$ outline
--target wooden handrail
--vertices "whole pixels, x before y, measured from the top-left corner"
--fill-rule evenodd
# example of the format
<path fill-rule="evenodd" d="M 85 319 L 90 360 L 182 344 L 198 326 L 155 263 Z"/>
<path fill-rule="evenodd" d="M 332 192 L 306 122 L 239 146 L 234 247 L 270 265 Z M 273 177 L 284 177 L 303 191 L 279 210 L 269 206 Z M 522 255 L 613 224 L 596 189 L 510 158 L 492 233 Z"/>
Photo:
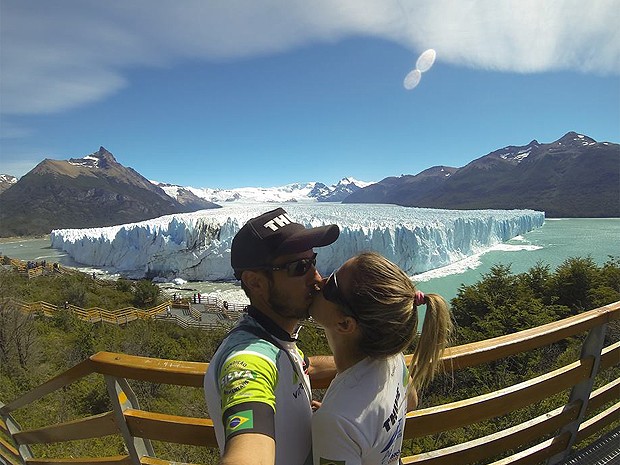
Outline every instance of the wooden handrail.
<path fill-rule="evenodd" d="M 584 363 L 580 361 L 541 376 L 510 387 L 464 400 L 407 413 L 407 421 L 404 436 L 408 438 L 420 437 L 475 423 L 490 418 L 505 414 L 553 395 L 575 385 L 582 379 L 586 378 L 591 369 L 592 360 L 588 360 Z"/>
<path fill-rule="evenodd" d="M 89 358 L 6 405 L 0 404 L 0 457 L 11 463 L 28 451 L 27 445 L 98 437 L 111 434 L 119 435 L 129 444 L 139 440 L 143 446 L 130 448 L 130 454 L 107 457 L 46 459 L 25 456 L 22 463 L 51 464 L 116 464 L 135 463 L 157 465 L 173 463 L 155 456 L 150 441 L 161 441 L 198 446 L 217 447 L 211 419 L 189 417 L 148 411 L 139 408 L 127 379 L 202 389 L 204 376 L 209 363 L 157 359 L 110 352 L 99 352 Z M 513 464 L 533 464 L 540 460 L 557 461 L 576 440 L 581 441 L 620 419 L 620 379 L 615 379 L 595 390 L 531 419 L 481 438 L 474 438 L 453 446 L 403 458 L 403 464 L 462 464 L 491 459 L 510 449 L 516 449 L 550 435 L 554 437 L 498 461 L 494 465 Z M 620 341 L 598 350 L 596 354 L 585 351 L 578 360 L 538 376 L 501 389 L 474 397 L 411 412 L 407 415 L 404 438 L 420 437 L 465 426 L 509 413 L 568 390 L 583 389 L 585 381 L 592 381 L 597 367 L 599 372 L 620 365 Z M 620 319 L 620 301 L 610 305 L 562 320 L 513 334 L 448 349 L 443 359 L 444 366 L 459 369 L 475 366 L 539 348 L 587 332 L 602 344 L 600 337 L 609 322 Z M 40 398 L 89 375 L 104 375 L 115 411 L 57 424 L 22 431 L 10 416 L 13 411 L 27 407 Z M 571 433 L 569 426 L 579 421 L 577 433 Z"/>
<path fill-rule="evenodd" d="M 125 411 L 124 415 L 130 430 L 134 436 L 149 439 L 166 441 L 183 444 L 202 446 L 211 446 L 216 443 L 213 422 L 211 419 L 203 419 L 156 413 L 146 411 L 130 409 Z M 176 432 L 172 438 L 170 431 Z"/>
<path fill-rule="evenodd" d="M 124 324 L 139 318 L 153 318 L 164 313 L 168 305 L 173 304 L 169 300 L 147 310 L 140 309 L 133 307 L 127 307 L 112 311 L 98 307 L 84 308 L 69 304 L 67 309 L 79 318 L 92 323 L 97 322 L 105 322 L 115 324 Z M 44 301 L 30 302 L 26 302 L 16 299 L 9 299 L 9 302 L 18 307 L 25 312 L 39 312 L 47 316 L 52 316 L 62 308 Z"/>
<path fill-rule="evenodd" d="M 579 405 L 571 405 L 562 407 L 511 428 L 506 429 L 487 436 L 425 454 L 421 454 L 415 458 L 411 457 L 403 459 L 403 464 L 454 465 L 452 464 L 470 463 L 481 460 L 492 454 L 496 455 L 504 451 L 509 450 L 530 442 L 544 435 L 552 432 L 576 418 L 579 410 Z"/>
<path fill-rule="evenodd" d="M 620 301 L 600 308 L 537 327 L 483 341 L 447 348 L 442 359 L 445 369 L 461 369 L 474 366 L 504 358 L 520 353 L 543 347 L 583 332 L 605 323 L 620 319 Z M 411 356 L 406 357 L 408 364 Z"/>
<path fill-rule="evenodd" d="M 164 384 L 172 384 L 184 386 L 202 387 L 204 377 L 208 364 L 206 363 L 159 359 L 107 352 L 99 352 L 89 358 L 96 372 L 121 378 L 147 381 Z"/>
<path fill-rule="evenodd" d="M 55 425 L 32 430 L 22 431 L 14 434 L 13 437 L 18 444 L 28 444 L 41 443 L 60 442 L 101 437 L 109 435 L 117 434 L 118 430 L 114 422 L 114 417 L 113 412 L 107 412 L 101 414 Z"/>
<path fill-rule="evenodd" d="M 7 415 L 14 410 L 29 404 L 38 399 L 94 372 L 91 360 L 87 359 L 79 363 L 73 367 L 23 395 L 12 402 L 0 408 L 0 414 Z"/>
<path fill-rule="evenodd" d="M 118 455 L 117 456 L 105 457 L 92 457 L 70 458 L 46 458 L 30 459 L 26 461 L 26 465 L 131 465 L 132 463 L 128 455 Z"/>

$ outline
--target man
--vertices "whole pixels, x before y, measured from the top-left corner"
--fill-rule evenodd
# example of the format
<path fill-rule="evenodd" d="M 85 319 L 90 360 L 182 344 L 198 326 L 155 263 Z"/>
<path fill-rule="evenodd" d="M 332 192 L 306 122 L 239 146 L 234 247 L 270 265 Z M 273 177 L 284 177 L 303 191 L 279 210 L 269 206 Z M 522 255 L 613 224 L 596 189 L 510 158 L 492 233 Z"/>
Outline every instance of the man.
<path fill-rule="evenodd" d="M 205 378 L 205 394 L 209 412 L 214 424 L 221 457 L 220 465 L 303 465 L 312 463 L 311 444 L 312 397 L 309 376 L 316 379 L 334 376 L 335 368 L 332 357 L 316 357 L 306 358 L 296 345 L 296 331 L 301 320 L 309 316 L 308 310 L 322 280 L 315 267 L 317 257 L 312 248 L 326 246 L 334 242 L 340 236 L 337 224 L 307 229 L 302 225 L 294 222 L 281 207 L 252 219 L 242 227 L 233 240 L 231 250 L 231 265 L 250 301 L 247 313 L 219 347 L 209 365 Z"/>

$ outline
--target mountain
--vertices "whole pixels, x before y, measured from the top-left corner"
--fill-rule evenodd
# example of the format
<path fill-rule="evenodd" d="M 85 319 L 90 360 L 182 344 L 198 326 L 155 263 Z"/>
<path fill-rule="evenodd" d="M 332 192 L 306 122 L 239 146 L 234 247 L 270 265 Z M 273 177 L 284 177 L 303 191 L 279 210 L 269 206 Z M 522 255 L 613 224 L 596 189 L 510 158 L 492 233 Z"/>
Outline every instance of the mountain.
<path fill-rule="evenodd" d="M 309 193 L 309 197 L 314 198 L 320 202 L 340 202 L 353 193 L 358 191 L 365 187 L 373 184 L 374 183 L 364 182 L 348 177 L 341 179 L 337 184 L 328 187 L 323 185 L 323 189 L 318 190 L 316 187 Z"/>
<path fill-rule="evenodd" d="M 524 146 L 508 146 L 490 153 L 471 162 L 462 168 L 434 167 L 413 176 L 390 177 L 350 195 L 343 203 L 389 203 L 406 206 L 448 209 L 532 209 L 545 211 L 547 217 L 620 217 L 620 145 L 615 143 L 599 142 L 580 134 L 569 132 L 557 141 L 543 145 L 535 140 Z"/>
<path fill-rule="evenodd" d="M 189 196 L 217 203 L 240 202 L 251 202 L 270 203 L 315 201 L 324 202 L 339 202 L 352 193 L 356 192 L 372 183 L 356 180 L 352 178 L 344 178 L 336 184 L 328 186 L 320 182 L 295 183 L 282 186 L 265 188 L 259 187 L 250 187 L 227 189 L 199 189 L 191 187 L 184 187 L 154 182 L 159 186 L 170 196 L 180 201 L 182 197 Z"/>
<path fill-rule="evenodd" d="M 217 208 L 217 205 L 194 193 L 195 189 L 191 188 L 183 187 L 161 182 L 151 181 L 155 185 L 159 187 L 170 197 L 174 199 L 186 208 L 187 211 L 197 211 L 203 209 Z"/>
<path fill-rule="evenodd" d="M 0 194 L 0 237 L 47 234 L 53 229 L 97 227 L 141 221 L 168 214 L 194 211 L 200 209 L 220 207 L 212 203 L 201 200 L 201 205 L 185 205 L 167 195 L 164 191 L 132 169 L 123 166 L 102 146 L 97 152 L 78 159 L 60 160 L 45 159 L 10 188 Z"/>
<path fill-rule="evenodd" d="M 17 182 L 17 178 L 14 176 L 6 174 L 0 174 L 0 193 L 1 193 L 13 185 Z"/>
<path fill-rule="evenodd" d="M 440 187 L 449 177 L 457 171 L 457 168 L 442 166 L 436 166 L 423 171 L 417 175 L 403 175 L 399 177 L 388 177 L 379 182 L 375 183 L 357 191 L 344 199 L 342 203 L 377 203 L 400 204 L 395 200 L 400 199 L 420 196 Z"/>

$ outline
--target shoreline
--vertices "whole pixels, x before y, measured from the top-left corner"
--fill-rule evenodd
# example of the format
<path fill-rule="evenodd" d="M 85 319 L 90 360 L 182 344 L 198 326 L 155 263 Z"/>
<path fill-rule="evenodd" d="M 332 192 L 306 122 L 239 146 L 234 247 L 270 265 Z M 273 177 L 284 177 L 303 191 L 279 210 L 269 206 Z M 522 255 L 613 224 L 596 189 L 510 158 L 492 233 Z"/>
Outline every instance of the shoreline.
<path fill-rule="evenodd" d="M 45 234 L 45 235 L 23 236 L 0 237 L 0 244 L 7 243 L 11 243 L 24 241 L 38 239 L 48 239 L 50 238 L 50 234 Z"/>

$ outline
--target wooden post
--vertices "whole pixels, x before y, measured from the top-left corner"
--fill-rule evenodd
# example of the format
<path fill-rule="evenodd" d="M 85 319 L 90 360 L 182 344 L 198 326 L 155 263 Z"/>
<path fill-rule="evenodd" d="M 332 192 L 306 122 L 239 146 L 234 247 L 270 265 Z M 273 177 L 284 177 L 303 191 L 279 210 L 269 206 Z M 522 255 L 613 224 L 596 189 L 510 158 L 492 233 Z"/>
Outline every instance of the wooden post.
<path fill-rule="evenodd" d="M 580 358 L 582 360 L 589 358 L 594 358 L 591 372 L 589 377 L 572 388 L 570 397 L 567 403 L 568 406 L 575 401 L 581 401 L 581 408 L 578 417 L 572 422 L 563 427 L 558 433 L 557 437 L 567 432 L 570 434 L 570 439 L 566 448 L 561 452 L 549 458 L 547 462 L 548 465 L 556 465 L 564 462 L 569 455 L 573 446 L 575 443 L 580 424 L 584 421 L 587 408 L 594 383 L 595 377 L 599 369 L 601 356 L 607 327 L 607 322 L 591 329 L 582 347 Z"/>
<path fill-rule="evenodd" d="M 105 375 L 106 384 L 112 403 L 116 421 L 125 443 L 132 463 L 139 465 L 141 457 L 146 456 L 155 457 L 154 451 L 150 440 L 132 436 L 127 425 L 123 412 L 128 409 L 134 409 L 139 410 L 139 405 L 136 397 L 125 378 L 118 378 Z"/>
<path fill-rule="evenodd" d="M 1 416 L 10 434 L 12 440 L 13 435 L 21 431 L 21 427 L 19 425 L 10 414 L 6 414 Z M 17 449 L 21 459 L 24 464 L 27 460 L 33 458 L 32 451 L 28 445 L 17 445 Z M 0 411 L 5 405 L 4 403 L 0 402 Z"/>

